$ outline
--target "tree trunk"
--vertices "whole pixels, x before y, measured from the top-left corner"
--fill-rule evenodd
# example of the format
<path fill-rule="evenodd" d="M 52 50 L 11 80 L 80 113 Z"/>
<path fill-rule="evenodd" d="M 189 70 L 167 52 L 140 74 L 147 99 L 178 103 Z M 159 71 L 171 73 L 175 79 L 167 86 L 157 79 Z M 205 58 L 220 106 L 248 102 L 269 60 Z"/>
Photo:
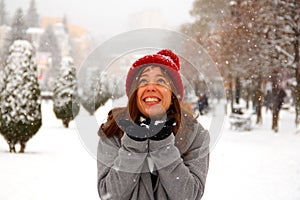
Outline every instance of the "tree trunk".
<path fill-rule="evenodd" d="M 241 85 L 239 77 L 237 75 L 235 82 L 235 87 L 236 85 L 235 90 L 236 88 L 235 93 L 235 100 L 236 104 L 239 104 L 240 96 L 241 89 Z"/>
<path fill-rule="evenodd" d="M 297 81 L 295 89 L 294 99 L 295 103 L 296 117 L 295 122 L 297 127 L 300 123 L 300 117 L 299 119 L 300 115 L 300 83 L 299 70 L 297 67 L 296 74 L 297 79 L 296 77 L 296 79 Z"/>
<path fill-rule="evenodd" d="M 300 77 L 299 70 L 300 70 L 297 66 L 296 73 L 296 81 L 297 79 L 295 90 L 294 98 L 295 104 L 296 116 L 295 123 L 297 127 L 300 123 L 300 117 L 299 119 L 300 111 Z"/>
<path fill-rule="evenodd" d="M 298 126 L 300 122 L 299 116 L 300 112 L 300 63 L 299 46 L 299 42 L 298 37 L 299 39 L 300 34 L 297 30 L 295 34 L 294 47 L 295 55 L 294 62 L 296 65 L 296 74 L 295 72 L 296 80 L 295 97 L 294 96 L 295 103 L 296 117 L 295 121 L 297 127 Z"/>
<path fill-rule="evenodd" d="M 24 153 L 25 152 L 26 142 L 21 141 L 20 144 L 20 149 L 19 153 Z"/>
<path fill-rule="evenodd" d="M 279 110 L 278 109 L 274 109 L 274 105 L 273 103 L 273 108 L 272 123 L 272 130 L 275 130 L 273 131 L 278 132 L 278 122 Z"/>
<path fill-rule="evenodd" d="M 16 153 L 15 146 L 15 142 L 11 141 L 8 141 L 9 149 L 10 152 L 12 153 Z"/>
<path fill-rule="evenodd" d="M 66 128 L 70 127 L 69 126 L 70 119 L 68 118 L 66 118 L 62 120 L 63 122 L 64 127 Z"/>
<path fill-rule="evenodd" d="M 294 64 L 296 65 L 295 72 L 296 83 L 294 97 L 295 104 L 296 116 L 295 120 L 296 126 L 298 126 L 300 122 L 299 116 L 300 112 L 300 61 L 299 44 L 300 34 L 299 23 L 299 19 L 294 18 L 294 26 L 291 26 L 294 33 L 293 37 L 294 59 Z M 292 9 L 292 16 L 296 16 L 297 14 L 297 9 Z"/>
<path fill-rule="evenodd" d="M 298 60 L 298 65 L 296 69 L 296 85 L 294 89 L 295 89 L 294 97 L 295 105 L 295 114 L 296 112 L 295 123 L 297 127 L 300 123 L 300 117 L 299 119 L 300 111 L 300 69 L 299 62 Z"/>
<path fill-rule="evenodd" d="M 258 83 L 256 92 L 255 96 L 256 95 L 257 108 L 256 112 L 257 110 L 257 117 L 256 124 L 261 124 L 262 122 L 262 108 L 263 92 L 261 90 L 262 81 L 262 77 L 260 73 L 258 76 L 257 85 Z"/>
<path fill-rule="evenodd" d="M 231 114 L 233 111 L 233 107 L 234 103 L 233 92 L 232 82 L 232 78 L 230 75 L 229 80 L 229 94 L 231 109 Z"/>
<path fill-rule="evenodd" d="M 247 85 L 246 92 L 246 107 L 247 111 L 249 108 L 250 94 L 250 87 L 251 86 Z"/>
<path fill-rule="evenodd" d="M 262 111 L 261 113 L 262 109 L 262 92 L 260 88 L 257 88 L 254 92 L 254 97 L 256 112 L 256 120 L 257 118 L 256 123 L 258 124 L 262 123 Z"/>
<path fill-rule="evenodd" d="M 272 74 L 272 100 L 273 104 L 272 107 L 272 130 L 275 130 L 273 131 L 278 132 L 278 119 L 279 115 L 278 102 L 278 97 L 277 97 L 279 92 L 278 79 L 278 71 L 276 70 L 274 70 Z"/>

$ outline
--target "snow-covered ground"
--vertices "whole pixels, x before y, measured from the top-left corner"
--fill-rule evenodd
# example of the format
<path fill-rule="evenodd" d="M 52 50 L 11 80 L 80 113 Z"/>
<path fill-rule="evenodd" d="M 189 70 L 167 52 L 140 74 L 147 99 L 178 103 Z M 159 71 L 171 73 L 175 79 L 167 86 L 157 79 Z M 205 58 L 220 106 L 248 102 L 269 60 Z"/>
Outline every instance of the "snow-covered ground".
<path fill-rule="evenodd" d="M 204 196 L 203 200 L 214 200 L 218 199 L 229 200 L 300 200 L 300 133 L 296 133 L 294 122 L 294 113 L 287 111 L 281 111 L 280 115 L 279 132 L 275 133 L 271 131 L 271 113 L 263 113 L 263 125 L 254 125 L 252 131 L 239 132 L 229 129 L 228 122 L 225 122 L 222 135 L 219 139 L 211 154 L 210 167 Z M 95 158 L 84 145 L 78 133 L 76 122 L 72 121 L 69 129 L 63 128 L 61 121 L 57 120 L 53 114 L 51 102 L 43 102 L 42 106 L 43 118 L 43 125 L 37 134 L 28 142 L 25 154 L 12 154 L 8 152 L 8 147 L 4 139 L 0 136 L 0 200 L 22 200 L 83 199 L 94 200 L 98 199 L 96 184 L 97 171 Z M 97 111 L 96 115 L 105 118 L 108 109 L 108 105 Z M 209 116 L 199 116 L 205 127 L 212 123 Z M 80 112 L 85 112 L 82 107 Z"/>
<path fill-rule="evenodd" d="M 294 123 L 295 114 L 288 111 L 283 110 L 280 114 L 279 130 L 278 134 L 271 131 L 271 121 L 272 117 L 271 112 L 263 114 L 263 125 L 255 125 L 255 116 L 252 117 L 253 124 L 253 130 L 249 132 L 247 131 L 243 132 L 231 131 L 227 122 L 225 125 L 223 134 L 211 154 L 211 159 L 205 194 L 203 200 L 210 200 L 220 199 L 229 200 L 284 200 L 300 200 L 300 133 L 296 133 L 296 129 Z"/>

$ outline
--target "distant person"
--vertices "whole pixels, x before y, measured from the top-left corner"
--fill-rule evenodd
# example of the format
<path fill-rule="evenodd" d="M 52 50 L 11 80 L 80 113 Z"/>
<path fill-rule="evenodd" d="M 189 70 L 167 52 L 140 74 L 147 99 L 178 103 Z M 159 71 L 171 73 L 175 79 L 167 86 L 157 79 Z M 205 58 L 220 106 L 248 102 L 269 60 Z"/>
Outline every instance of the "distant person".
<path fill-rule="evenodd" d="M 208 106 L 209 108 L 208 100 L 207 96 L 204 94 L 200 94 L 198 98 L 198 106 L 200 114 L 203 115 L 208 112 Z"/>
<path fill-rule="evenodd" d="M 284 99 L 287 95 L 283 88 L 280 88 L 278 94 L 277 100 L 278 102 L 277 107 L 279 111 L 281 109 L 283 104 L 284 104 Z"/>
<path fill-rule="evenodd" d="M 268 110 L 272 110 L 272 94 L 270 90 L 267 90 L 267 92 L 264 98 L 264 105 L 266 108 L 266 112 L 268 112 Z"/>

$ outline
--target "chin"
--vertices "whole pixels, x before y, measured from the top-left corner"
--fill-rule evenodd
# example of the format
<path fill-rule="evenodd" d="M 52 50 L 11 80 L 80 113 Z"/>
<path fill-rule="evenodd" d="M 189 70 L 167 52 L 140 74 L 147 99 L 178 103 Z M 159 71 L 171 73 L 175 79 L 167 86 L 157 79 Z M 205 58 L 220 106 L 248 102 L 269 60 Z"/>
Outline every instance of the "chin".
<path fill-rule="evenodd" d="M 149 112 L 147 113 L 150 118 L 160 118 L 166 114 L 166 113 L 164 110 L 163 112 L 161 111 L 153 112 L 153 110 L 150 114 Z"/>

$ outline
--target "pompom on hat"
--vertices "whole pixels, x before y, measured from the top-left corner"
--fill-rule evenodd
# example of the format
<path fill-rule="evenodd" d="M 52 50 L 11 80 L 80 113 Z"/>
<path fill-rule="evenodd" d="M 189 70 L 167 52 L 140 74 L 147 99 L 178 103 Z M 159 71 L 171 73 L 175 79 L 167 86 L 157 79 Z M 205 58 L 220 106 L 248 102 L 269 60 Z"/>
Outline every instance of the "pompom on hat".
<path fill-rule="evenodd" d="M 129 96 L 131 87 L 133 81 L 136 77 L 136 73 L 144 66 L 154 65 L 155 66 L 159 66 L 166 70 L 175 86 L 177 94 L 175 94 L 180 96 L 178 97 L 182 102 L 184 95 L 184 89 L 183 84 L 180 73 L 180 64 L 179 57 L 170 50 L 168 49 L 164 49 L 162 50 L 161 50 L 155 54 L 147 55 L 141 58 L 140 58 L 134 62 L 128 72 L 126 80 L 126 92 L 127 96 Z"/>

